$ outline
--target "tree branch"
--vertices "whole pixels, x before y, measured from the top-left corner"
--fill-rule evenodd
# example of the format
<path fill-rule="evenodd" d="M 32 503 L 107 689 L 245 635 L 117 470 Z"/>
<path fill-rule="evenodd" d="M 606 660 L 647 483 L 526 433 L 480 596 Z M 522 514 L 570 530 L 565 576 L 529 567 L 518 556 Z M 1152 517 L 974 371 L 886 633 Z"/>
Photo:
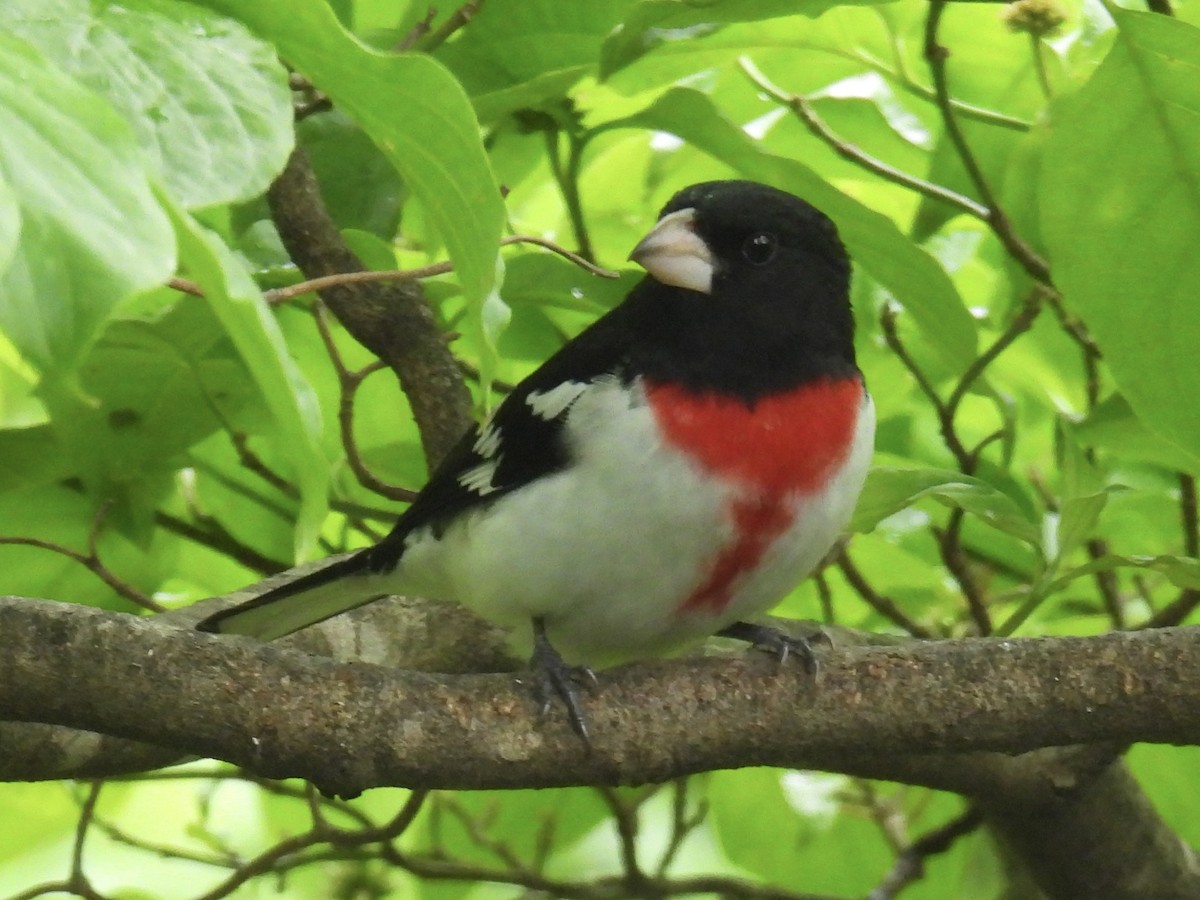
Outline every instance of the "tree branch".
<path fill-rule="evenodd" d="M 968 144 L 954 112 L 949 91 L 946 69 L 946 62 L 950 54 L 949 50 L 938 42 L 939 23 L 949 0 L 931 0 L 926 20 L 924 39 L 924 54 L 929 66 L 938 106 L 941 112 L 946 133 L 953 144 L 964 168 L 988 211 L 986 221 L 1007 251 L 1034 279 L 1045 284 L 1050 284 L 1049 265 L 1014 230 L 1011 222 L 1000 205 Z"/>
<path fill-rule="evenodd" d="M 470 395 L 419 284 L 410 280 L 384 284 L 373 283 L 331 286 L 321 292 L 322 299 L 351 334 L 396 372 L 418 425 L 426 457 L 431 467 L 441 459 L 472 424 Z M 309 278 L 364 270 L 363 264 L 348 248 L 325 208 L 314 176 L 303 150 L 297 149 L 268 193 L 273 218 L 291 258 Z"/>
<path fill-rule="evenodd" d="M 836 649 L 826 653 L 817 686 L 798 666 L 775 671 L 769 658 L 757 655 L 642 663 L 608 671 L 586 704 L 596 738 L 591 752 L 571 733 L 563 716 L 540 722 L 527 684 L 509 674 L 438 676 L 321 659 L 271 645 L 196 633 L 150 620 L 64 604 L 5 597 L 0 605 L 0 714 L 8 719 L 69 725 L 235 762 L 272 777 L 303 776 L 330 792 L 351 794 L 378 785 L 450 788 L 489 788 L 644 783 L 722 767 L 765 765 L 843 770 L 847 747 L 875 747 L 884 756 L 989 750 L 1014 754 L 1045 746 L 1104 741 L 1200 742 L 1200 627 L 1111 634 L 1095 637 L 930 642 L 901 647 Z"/>
<path fill-rule="evenodd" d="M 520 664 L 504 649 L 503 633 L 455 605 L 399 597 L 366 606 L 271 645 L 194 633 L 189 627 L 219 603 L 238 602 L 300 573 L 291 572 L 234 595 L 146 619 L 38 600 L 0 597 L 0 718 L 51 721 L 123 735 L 126 740 L 55 725 L 0 722 L 0 780 L 76 777 L 170 765 L 184 752 L 199 752 L 250 764 L 264 773 L 300 773 L 348 794 L 376 783 L 478 786 L 604 784 L 665 779 L 682 772 L 757 764 L 820 768 L 958 792 L 973 799 L 1020 853 L 1038 882 L 1055 897 L 1105 896 L 1108 900 L 1200 896 L 1200 864 L 1156 813 L 1122 765 L 1113 762 L 1128 739 L 1200 741 L 1200 687 L 1193 676 L 1200 655 L 1200 627 L 1112 634 L 1094 638 L 948 641 L 878 649 L 854 647 L 824 653 L 820 682 L 758 654 L 639 664 L 605 672 L 598 692 L 585 698 L 597 737 L 589 753 L 560 720 L 539 721 L 527 685 L 510 675 L 428 676 L 396 668 L 504 671 Z M 1058 747 L 1011 755 L 1028 747 L 1083 739 L 1117 741 L 1078 747 Z M 1055 852 L 1065 837 L 1088 853 Z M 369 662 L 341 663 L 307 654 Z M 134 742 L 151 739 L 174 750 Z"/>

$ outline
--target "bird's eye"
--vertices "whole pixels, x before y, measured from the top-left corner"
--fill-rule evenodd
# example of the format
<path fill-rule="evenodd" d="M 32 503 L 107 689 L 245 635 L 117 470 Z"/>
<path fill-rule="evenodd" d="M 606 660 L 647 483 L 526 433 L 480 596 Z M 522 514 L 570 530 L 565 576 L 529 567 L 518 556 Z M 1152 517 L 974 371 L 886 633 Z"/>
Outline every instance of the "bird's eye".
<path fill-rule="evenodd" d="M 773 259 L 778 249 L 778 241 L 774 234 L 763 232 L 758 232 L 747 238 L 742 247 L 742 256 L 751 264 L 757 266 L 764 265 Z"/>

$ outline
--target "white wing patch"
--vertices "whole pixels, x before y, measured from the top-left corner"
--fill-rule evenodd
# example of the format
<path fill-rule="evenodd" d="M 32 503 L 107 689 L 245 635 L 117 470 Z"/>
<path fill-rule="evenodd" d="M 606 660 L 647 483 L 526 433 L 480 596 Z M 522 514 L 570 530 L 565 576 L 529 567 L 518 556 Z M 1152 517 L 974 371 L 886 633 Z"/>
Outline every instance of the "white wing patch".
<path fill-rule="evenodd" d="M 485 459 L 491 459 L 496 456 L 500 446 L 500 432 L 490 420 L 483 426 L 478 437 L 473 446 L 473 451 L 479 456 Z"/>
<path fill-rule="evenodd" d="M 497 489 L 493 482 L 500 460 L 497 458 L 486 461 L 463 472 L 458 478 L 458 483 L 466 489 L 472 491 L 481 496 L 485 496 Z"/>
<path fill-rule="evenodd" d="M 536 391 L 530 392 L 525 401 L 535 416 L 547 421 L 555 419 L 562 415 L 588 388 L 589 384 L 585 382 L 567 381 L 547 391 L 542 392 Z"/>

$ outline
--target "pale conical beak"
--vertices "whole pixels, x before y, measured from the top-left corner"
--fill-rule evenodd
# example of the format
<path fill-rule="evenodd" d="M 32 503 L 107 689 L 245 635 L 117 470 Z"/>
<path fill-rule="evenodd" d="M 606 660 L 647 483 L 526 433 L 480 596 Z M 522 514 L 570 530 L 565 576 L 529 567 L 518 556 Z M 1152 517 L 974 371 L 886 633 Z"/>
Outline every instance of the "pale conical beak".
<path fill-rule="evenodd" d="M 664 216 L 633 250 L 629 258 L 640 265 L 654 278 L 662 283 L 707 294 L 711 293 L 714 268 L 714 261 L 710 249 L 694 230 L 695 212 L 694 208 L 685 208 Z"/>

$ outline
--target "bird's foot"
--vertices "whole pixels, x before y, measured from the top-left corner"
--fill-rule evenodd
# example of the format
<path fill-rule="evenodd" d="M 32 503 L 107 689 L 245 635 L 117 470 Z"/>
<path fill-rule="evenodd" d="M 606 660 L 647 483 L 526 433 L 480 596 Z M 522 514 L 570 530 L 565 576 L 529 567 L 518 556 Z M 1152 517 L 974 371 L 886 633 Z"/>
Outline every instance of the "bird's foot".
<path fill-rule="evenodd" d="M 556 697 L 565 705 L 571 727 L 585 743 L 590 744 L 590 737 L 586 719 L 580 701 L 579 686 L 591 687 L 597 683 L 596 675 L 590 667 L 568 665 L 550 642 L 545 632 L 545 621 L 539 617 L 533 620 L 534 646 L 531 664 L 535 676 L 534 691 L 543 718 L 549 713 Z"/>
<path fill-rule="evenodd" d="M 796 656 L 809 674 L 816 676 L 819 672 L 819 662 L 812 645 L 817 642 L 829 644 L 829 636 L 819 627 L 810 636 L 791 635 L 771 626 L 738 621 L 717 632 L 718 636 L 742 640 L 775 656 L 779 665 L 783 665 L 790 656 Z"/>

